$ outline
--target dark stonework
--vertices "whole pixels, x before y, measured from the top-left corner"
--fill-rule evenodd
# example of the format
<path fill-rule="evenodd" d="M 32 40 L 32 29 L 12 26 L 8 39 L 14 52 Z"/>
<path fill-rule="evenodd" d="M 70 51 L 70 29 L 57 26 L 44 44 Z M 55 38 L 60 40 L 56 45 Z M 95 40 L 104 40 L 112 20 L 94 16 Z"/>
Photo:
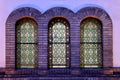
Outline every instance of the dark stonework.
<path fill-rule="evenodd" d="M 33 8 L 25 7 L 23 7 L 12 12 L 8 17 L 6 24 L 6 69 L 1 70 L 0 72 L 1 76 L 0 77 L 3 77 L 7 79 L 11 79 L 20 80 L 24 79 L 29 80 L 38 80 L 36 79 L 45 80 L 63 80 L 61 79 L 70 80 L 118 80 L 118 76 L 120 75 L 120 68 L 113 68 L 113 53 L 112 48 L 113 50 L 112 37 L 112 22 L 108 14 L 103 10 L 99 8 L 95 7 L 86 7 L 81 9 L 76 13 L 66 8 L 60 7 L 56 7 L 48 10 L 42 14 L 37 10 Z M 86 17 L 91 17 L 99 19 L 102 23 L 102 25 L 103 31 L 102 29 L 103 37 L 103 68 L 99 69 L 81 69 L 80 66 L 80 24 L 83 19 L 88 18 Z M 34 69 L 16 69 L 15 64 L 15 25 L 18 20 L 26 17 L 28 17 L 34 19 L 38 25 L 38 68 Z M 64 18 L 69 21 L 70 27 L 70 68 L 64 69 L 49 69 L 48 64 L 48 25 L 49 21 L 56 17 L 59 17 Z"/>

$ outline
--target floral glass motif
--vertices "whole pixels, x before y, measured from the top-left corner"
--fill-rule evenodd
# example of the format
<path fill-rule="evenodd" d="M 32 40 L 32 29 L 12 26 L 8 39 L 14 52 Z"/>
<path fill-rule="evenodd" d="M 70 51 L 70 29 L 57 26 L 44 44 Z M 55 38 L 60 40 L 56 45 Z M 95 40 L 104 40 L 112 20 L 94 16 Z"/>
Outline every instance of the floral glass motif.
<path fill-rule="evenodd" d="M 62 68 L 69 67 L 69 27 L 68 22 L 64 19 L 60 18 L 56 18 L 52 20 L 49 25 L 49 67 L 52 68 Z"/>
<path fill-rule="evenodd" d="M 37 67 L 37 24 L 32 20 L 28 18 L 24 18 L 26 19 L 23 19 L 17 22 L 16 27 L 16 48 L 17 62 L 16 60 L 17 64 L 17 68 L 33 68 Z"/>
<path fill-rule="evenodd" d="M 88 19 L 83 20 L 80 27 L 80 39 L 81 43 L 80 46 L 80 55 L 81 63 L 81 67 L 102 67 L 102 26 L 100 21 L 94 18 L 86 18 Z"/>

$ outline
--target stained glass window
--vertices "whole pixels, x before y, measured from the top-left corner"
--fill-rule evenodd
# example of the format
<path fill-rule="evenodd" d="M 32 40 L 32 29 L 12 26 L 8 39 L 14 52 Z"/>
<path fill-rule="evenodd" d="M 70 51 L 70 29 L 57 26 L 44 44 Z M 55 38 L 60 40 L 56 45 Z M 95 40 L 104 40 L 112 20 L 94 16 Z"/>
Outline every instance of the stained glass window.
<path fill-rule="evenodd" d="M 69 25 L 67 21 L 65 19 L 61 18 L 56 18 L 52 20 L 49 24 L 49 67 L 52 68 L 64 68 L 69 67 L 69 56 L 70 52 L 69 51 L 70 47 L 69 36 Z"/>
<path fill-rule="evenodd" d="M 17 68 L 33 68 L 37 67 L 37 25 L 34 20 L 27 18 L 20 20 L 16 23 L 16 55 L 17 59 L 16 57 L 17 61 L 16 59 Z"/>
<path fill-rule="evenodd" d="M 102 26 L 100 21 L 94 18 L 88 18 L 84 20 L 83 20 L 80 26 L 80 43 L 81 41 L 80 48 L 80 59 L 81 59 L 80 61 L 81 67 L 102 67 Z"/>

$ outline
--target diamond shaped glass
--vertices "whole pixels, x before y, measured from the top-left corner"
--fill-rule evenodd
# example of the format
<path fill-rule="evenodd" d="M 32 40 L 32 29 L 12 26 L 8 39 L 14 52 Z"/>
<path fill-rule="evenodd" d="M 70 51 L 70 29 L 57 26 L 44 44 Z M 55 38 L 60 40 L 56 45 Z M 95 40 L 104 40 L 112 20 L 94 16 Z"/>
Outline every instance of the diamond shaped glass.
<path fill-rule="evenodd" d="M 49 67 L 52 68 L 50 67 L 55 68 L 62 68 L 69 67 L 69 27 L 68 23 L 65 19 L 59 18 L 55 18 L 57 19 L 54 19 L 50 22 L 49 27 Z"/>
<path fill-rule="evenodd" d="M 102 29 L 101 22 L 98 20 L 94 18 L 88 18 L 84 20 L 83 20 L 80 27 L 80 40 L 81 42 L 80 47 L 80 51 L 81 67 L 101 67 L 102 65 Z"/>
<path fill-rule="evenodd" d="M 16 52 L 17 58 L 16 63 L 17 61 L 16 65 L 17 63 L 17 68 L 33 68 L 37 67 L 37 25 L 34 20 L 28 18 L 24 18 L 26 19 L 23 19 L 17 22 L 16 27 L 16 50 L 17 48 Z"/>

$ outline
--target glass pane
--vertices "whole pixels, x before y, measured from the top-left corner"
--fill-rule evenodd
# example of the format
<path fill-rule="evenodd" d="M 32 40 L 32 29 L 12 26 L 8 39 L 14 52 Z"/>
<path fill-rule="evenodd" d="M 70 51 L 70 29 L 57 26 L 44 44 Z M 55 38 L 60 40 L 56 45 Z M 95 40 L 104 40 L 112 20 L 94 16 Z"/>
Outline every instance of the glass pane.
<path fill-rule="evenodd" d="M 100 66 L 102 61 L 101 60 L 101 55 L 102 51 L 101 53 L 102 47 L 101 49 L 101 44 L 81 44 L 80 49 L 81 47 L 80 53 L 81 51 L 81 64 L 85 66 L 85 65 L 88 66 L 92 66 L 99 65 L 100 63 Z"/>
<path fill-rule="evenodd" d="M 66 28 L 64 24 L 60 23 L 55 23 L 53 26 L 53 31 L 51 32 L 53 32 L 52 36 L 53 38 L 53 42 L 66 42 Z"/>
<path fill-rule="evenodd" d="M 80 52 L 81 56 L 80 54 L 81 60 L 81 67 L 101 67 L 102 63 L 101 65 L 102 61 L 102 41 L 101 37 L 102 39 L 101 35 L 102 37 L 101 33 L 102 35 L 101 31 L 102 33 L 101 28 L 101 24 L 97 19 L 91 18 L 87 18 L 89 19 L 86 19 L 82 22 L 80 30 L 81 30 L 80 33 L 81 38 L 80 36 L 81 43 L 80 48 Z"/>
<path fill-rule="evenodd" d="M 69 66 L 69 28 L 68 23 L 63 19 L 58 19 L 60 18 L 56 19 L 55 19 L 52 21 L 51 22 L 49 25 L 49 61 L 50 59 L 49 63 L 49 67 L 56 68 L 64 68 Z"/>
<path fill-rule="evenodd" d="M 53 64 L 66 64 L 66 45 L 64 44 L 53 44 Z"/>
<path fill-rule="evenodd" d="M 37 67 L 37 53 L 36 55 L 37 51 L 37 25 L 33 20 L 26 18 L 27 19 L 23 19 L 17 22 L 16 27 L 17 31 L 16 29 L 16 37 L 17 37 L 16 41 L 16 45 L 17 49 L 16 51 L 17 57 L 17 61 L 16 59 L 17 63 L 17 68 L 30 68 Z"/>
<path fill-rule="evenodd" d="M 36 30 L 38 29 L 35 29 L 35 24 L 31 24 L 31 21 L 25 21 L 24 23 L 18 26 L 17 27 L 17 42 L 22 43 L 30 43 L 33 42 L 31 43 L 37 42 L 37 31 Z"/>
<path fill-rule="evenodd" d="M 37 57 L 37 54 L 35 54 L 37 51 L 37 45 L 33 44 L 17 44 L 17 56 L 19 60 L 18 60 L 21 67 L 22 68 L 31 68 L 36 67 L 37 59 L 36 61 Z"/>
<path fill-rule="evenodd" d="M 97 22 L 97 20 L 91 19 L 89 21 L 89 19 L 85 21 L 84 21 L 82 25 L 81 26 L 81 42 L 101 42 L 101 28 L 100 23 Z"/>

